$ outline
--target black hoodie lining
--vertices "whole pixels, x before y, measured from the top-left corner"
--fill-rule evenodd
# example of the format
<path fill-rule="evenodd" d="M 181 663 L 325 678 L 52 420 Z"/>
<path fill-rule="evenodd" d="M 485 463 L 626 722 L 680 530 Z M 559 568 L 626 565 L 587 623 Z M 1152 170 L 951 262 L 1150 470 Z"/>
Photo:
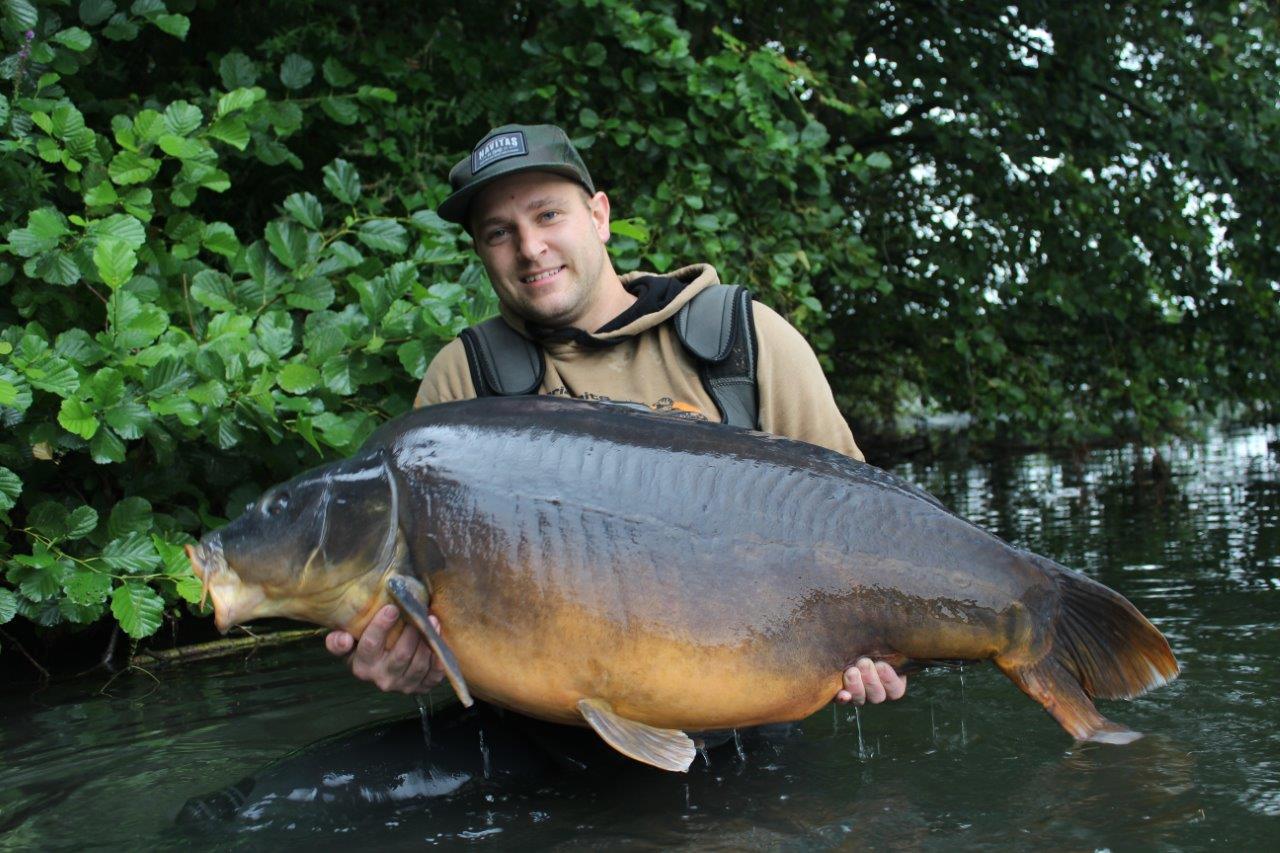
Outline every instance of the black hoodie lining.
<path fill-rule="evenodd" d="M 599 328 L 594 334 L 604 334 L 618 330 L 647 315 L 661 311 L 675 299 L 689 283 L 671 276 L 642 276 L 624 284 L 624 288 L 637 297 L 635 303 Z M 544 343 L 575 342 L 585 346 L 606 347 L 616 344 L 625 338 L 600 339 L 585 331 L 574 327 L 554 328 L 541 327 L 527 322 L 526 327 L 534 339 Z"/>

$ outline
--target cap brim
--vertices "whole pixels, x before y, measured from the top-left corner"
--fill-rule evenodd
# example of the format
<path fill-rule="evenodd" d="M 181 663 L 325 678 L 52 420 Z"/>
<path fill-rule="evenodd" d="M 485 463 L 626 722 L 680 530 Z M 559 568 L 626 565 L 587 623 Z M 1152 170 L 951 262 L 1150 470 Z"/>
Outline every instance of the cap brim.
<path fill-rule="evenodd" d="M 446 198 L 438 207 L 437 213 L 443 220 L 468 226 L 466 221 L 470 206 L 476 195 L 497 180 L 512 175 L 526 172 L 539 171 L 554 173 L 567 178 L 585 188 L 580 176 L 572 167 L 544 164 L 515 164 L 504 170 L 499 163 L 493 167 L 493 173 L 475 181 Z"/>

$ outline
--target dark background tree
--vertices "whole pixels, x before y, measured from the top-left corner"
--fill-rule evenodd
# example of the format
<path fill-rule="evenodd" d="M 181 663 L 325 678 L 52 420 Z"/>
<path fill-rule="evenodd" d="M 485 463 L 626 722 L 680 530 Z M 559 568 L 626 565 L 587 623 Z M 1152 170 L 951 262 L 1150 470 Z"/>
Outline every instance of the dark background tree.
<path fill-rule="evenodd" d="M 121 626 L 133 637 L 147 636 L 199 596 L 179 546 L 234 513 L 263 487 L 327 456 L 349 452 L 382 420 L 404 410 L 431 354 L 495 305 L 462 231 L 434 217 L 448 169 L 491 125 L 551 120 L 568 128 L 615 204 L 614 260 L 624 270 L 709 261 L 792 318 L 817 346 L 857 435 L 893 431 L 907 414 L 964 412 L 976 437 L 1006 443 L 1156 440 L 1191 429 L 1208 414 L 1274 417 L 1280 325 L 1272 187 L 1277 177 L 1277 19 L 1262 2 L 1134 4 L 635 2 L 613 1 L 402 3 L 0 0 L 0 587 L 0 622 Z"/>

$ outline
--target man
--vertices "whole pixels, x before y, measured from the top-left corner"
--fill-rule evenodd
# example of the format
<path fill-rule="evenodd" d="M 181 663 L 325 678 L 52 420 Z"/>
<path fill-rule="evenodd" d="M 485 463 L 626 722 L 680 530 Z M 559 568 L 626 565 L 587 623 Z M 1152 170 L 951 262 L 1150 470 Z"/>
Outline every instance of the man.
<path fill-rule="evenodd" d="M 720 420 L 722 407 L 676 332 L 672 319 L 699 293 L 719 283 L 716 271 L 706 264 L 687 266 L 667 276 L 639 273 L 618 276 L 608 255 L 610 200 L 596 189 L 583 162 L 563 131 L 550 125 L 507 125 L 491 131 L 449 173 L 453 194 L 440 205 L 440 216 L 466 226 L 499 299 L 502 321 L 526 340 L 542 363 L 536 393 L 639 403 L 680 414 Z M 757 421 L 761 430 L 821 445 L 859 460 L 863 458 L 836 404 L 815 355 L 799 333 L 772 309 L 752 302 L 749 315 L 755 331 Z M 441 682 L 444 673 L 416 631 L 405 631 L 391 650 L 384 649 L 385 638 L 400 614 L 389 604 L 377 614 L 357 643 L 350 634 L 335 630 L 325 640 L 334 655 L 351 655 L 352 673 L 386 691 L 423 693 Z M 428 367 L 414 404 L 418 406 L 472 398 L 492 391 L 478 388 L 487 381 L 462 337 L 445 346 Z M 858 704 L 901 698 L 907 682 L 890 667 L 864 658 L 846 670 L 836 702 Z"/>

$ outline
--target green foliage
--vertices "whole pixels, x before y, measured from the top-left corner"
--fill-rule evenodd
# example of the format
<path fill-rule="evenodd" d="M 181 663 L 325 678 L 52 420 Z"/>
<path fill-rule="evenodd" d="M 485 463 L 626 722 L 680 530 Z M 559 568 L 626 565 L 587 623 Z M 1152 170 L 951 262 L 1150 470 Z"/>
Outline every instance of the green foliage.
<path fill-rule="evenodd" d="M 439 347 L 496 306 L 464 233 L 435 215 L 449 169 L 489 127 L 514 120 L 558 122 L 570 132 L 614 205 L 612 254 L 619 269 L 663 271 L 706 260 L 790 317 L 813 341 L 857 424 L 888 418 L 909 405 L 971 412 L 981 434 L 1080 442 L 1102 434 L 1158 436 L 1219 402 L 1265 407 L 1280 398 L 1274 211 L 1276 20 L 1255 2 L 1152 7 L 970 4 L 693 2 L 601 0 L 401 4 L 391 13 L 354 3 L 216 4 L 203 0 L 4 2 L 0 34 L 0 623 L 19 617 L 47 626 L 113 619 L 138 638 L 200 600 L 181 545 L 236 513 L 263 488 L 323 459 L 351 452 L 379 423 L 409 407 L 418 379 Z"/>
<path fill-rule="evenodd" d="M 0 205 L 0 403 L 0 623 L 21 616 L 45 626 L 113 618 L 131 638 L 148 637 L 169 614 L 198 601 L 200 591 L 181 546 L 235 513 L 257 490 L 327 456 L 350 453 L 380 421 L 406 409 L 429 356 L 467 323 L 493 309 L 461 232 L 428 212 L 445 191 L 439 174 L 404 192 L 370 191 L 358 164 L 365 135 L 347 128 L 396 108 L 398 97 L 378 77 L 361 79 L 334 57 L 323 62 L 323 84 L 302 53 L 249 44 L 219 52 L 211 68 L 197 69 L 166 40 L 194 38 L 188 4 L 138 3 L 123 12 L 111 3 L 85 0 L 76 26 L 63 26 L 66 10 L 56 5 L 9 4 L 10 18 L 35 29 L 27 63 L 4 65 L 13 90 L 4 102 L 1 175 L 7 190 Z M 112 88 L 130 74 L 127 55 L 111 43 L 137 41 L 174 71 L 149 78 L 177 81 L 166 91 Z M 317 141 L 330 153 L 310 168 L 292 146 Z M 27 38 L 6 22 L 5 43 Z"/>

